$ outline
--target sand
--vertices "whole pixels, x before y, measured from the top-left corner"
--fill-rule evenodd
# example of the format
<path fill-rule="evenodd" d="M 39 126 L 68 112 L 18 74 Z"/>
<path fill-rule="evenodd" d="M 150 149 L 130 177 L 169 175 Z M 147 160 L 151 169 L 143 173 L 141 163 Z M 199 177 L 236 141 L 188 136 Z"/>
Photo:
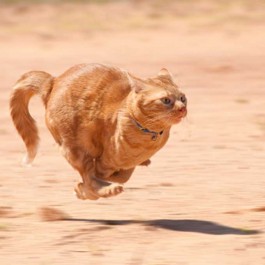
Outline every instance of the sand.
<path fill-rule="evenodd" d="M 10 5 L 1 5 L 0 42 L 1 59 L 0 86 L 0 156 L 0 264 L 33 264 L 71 264 L 190 265 L 236 265 L 265 264 L 265 192 L 265 162 L 265 17 L 261 8 L 254 0 L 251 7 L 238 3 L 222 9 L 208 1 L 192 8 L 182 2 L 167 13 L 160 5 L 152 7 L 140 1 L 129 3 L 102 4 L 99 9 L 96 4 L 86 5 Z M 39 99 L 34 98 L 30 104 L 31 113 L 38 122 L 41 140 L 39 152 L 32 167 L 26 168 L 20 165 L 25 149 L 13 125 L 9 114 L 8 101 L 12 86 L 21 74 L 30 70 L 43 70 L 57 76 L 75 63 L 94 62 L 111 64 L 124 68 L 141 77 L 153 76 L 163 67 L 167 67 L 175 77 L 181 89 L 187 94 L 189 115 L 183 122 L 172 129 L 170 140 L 164 148 L 152 158 L 152 163 L 148 168 L 139 167 L 132 178 L 125 186 L 125 192 L 117 197 L 95 201 L 81 201 L 74 196 L 73 187 L 81 179 L 60 154 L 44 123 L 44 109 Z"/>

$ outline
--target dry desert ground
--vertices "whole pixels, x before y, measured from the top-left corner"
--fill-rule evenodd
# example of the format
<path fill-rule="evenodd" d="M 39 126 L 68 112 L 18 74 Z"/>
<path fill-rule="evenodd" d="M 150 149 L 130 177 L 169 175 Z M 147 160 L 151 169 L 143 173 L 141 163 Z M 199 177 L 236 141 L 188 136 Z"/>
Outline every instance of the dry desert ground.
<path fill-rule="evenodd" d="M 206 1 L 103 1 L 99 4 L 95 1 L 72 3 L 20 3 L 0 3 L 0 147 L 0 265 L 44 265 L 59 264 L 124 265 L 265 265 L 265 33 L 265 7 L 262 1 Z M 57 76 L 74 64 L 95 62 L 111 64 L 124 68 L 141 77 L 153 76 L 164 66 L 171 71 L 180 87 L 187 94 L 189 114 L 183 122 L 172 129 L 170 140 L 164 148 L 154 156 L 150 167 L 137 169 L 133 177 L 125 186 L 125 192 L 117 197 L 95 201 L 80 201 L 73 195 L 73 188 L 80 178 L 61 155 L 44 123 L 44 109 L 38 97 L 33 99 L 30 106 L 31 113 L 38 122 L 41 139 L 39 153 L 32 167 L 27 169 L 20 164 L 25 148 L 11 121 L 8 103 L 10 93 L 13 85 L 20 75 L 30 70 L 43 70 Z"/>

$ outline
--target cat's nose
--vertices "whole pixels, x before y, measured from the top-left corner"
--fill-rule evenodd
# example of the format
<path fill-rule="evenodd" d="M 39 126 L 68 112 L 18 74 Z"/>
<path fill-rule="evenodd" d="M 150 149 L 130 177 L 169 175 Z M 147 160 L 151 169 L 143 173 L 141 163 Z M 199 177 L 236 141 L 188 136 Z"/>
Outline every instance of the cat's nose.
<path fill-rule="evenodd" d="M 178 110 L 181 115 L 184 116 L 187 114 L 187 110 L 186 106 L 181 106 Z"/>
<path fill-rule="evenodd" d="M 181 112 L 185 112 L 186 111 L 186 107 L 184 106 L 183 106 L 179 108 L 180 113 Z"/>

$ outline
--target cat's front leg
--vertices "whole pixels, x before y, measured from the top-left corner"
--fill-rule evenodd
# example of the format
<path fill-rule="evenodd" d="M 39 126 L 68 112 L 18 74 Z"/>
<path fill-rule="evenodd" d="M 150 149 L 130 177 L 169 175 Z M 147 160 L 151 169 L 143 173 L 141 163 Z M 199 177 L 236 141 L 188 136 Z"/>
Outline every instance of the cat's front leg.
<path fill-rule="evenodd" d="M 95 200 L 101 197 L 105 198 L 118 195 L 119 194 L 123 191 L 123 187 L 121 185 L 115 184 L 110 183 L 96 178 L 92 178 L 91 185 L 86 185 L 86 182 L 79 182 L 75 188 L 76 195 L 79 199 L 86 200 L 86 199 Z"/>
<path fill-rule="evenodd" d="M 83 182 L 78 183 L 76 187 L 75 188 L 76 196 L 80 199 L 87 200 L 85 199 L 96 200 L 101 197 L 105 198 L 118 195 L 119 194 L 124 191 L 123 190 L 123 186 L 122 185 L 110 183 L 106 181 L 90 176 L 82 176 Z"/>
<path fill-rule="evenodd" d="M 115 196 L 123 192 L 123 186 L 118 184 L 111 183 L 98 178 L 90 175 L 82 175 L 83 182 L 78 184 L 75 189 L 76 194 L 79 199 L 88 199 L 95 200 L 101 197 L 105 198 Z"/>
<path fill-rule="evenodd" d="M 135 169 L 135 166 L 134 168 L 126 169 L 127 170 L 122 169 L 113 173 L 111 176 L 107 177 L 106 181 L 107 180 L 111 182 L 119 183 L 123 184 L 129 180 L 131 176 Z"/>
<path fill-rule="evenodd" d="M 117 195 L 122 192 L 123 192 L 123 186 L 121 185 L 120 184 L 126 182 L 129 178 L 133 172 L 133 168 L 129 173 L 129 171 L 125 174 L 124 172 L 124 179 L 125 181 L 114 181 L 114 179 L 116 180 L 120 179 L 118 175 L 115 179 L 117 173 L 116 173 L 114 169 L 102 163 L 102 161 L 96 161 L 95 170 L 95 176 L 94 180 L 92 184 L 93 188 L 97 193 L 100 197 L 109 197 Z M 119 184 L 109 183 L 109 181 L 119 183 Z M 127 176 L 127 180 L 125 180 L 126 178 Z"/>

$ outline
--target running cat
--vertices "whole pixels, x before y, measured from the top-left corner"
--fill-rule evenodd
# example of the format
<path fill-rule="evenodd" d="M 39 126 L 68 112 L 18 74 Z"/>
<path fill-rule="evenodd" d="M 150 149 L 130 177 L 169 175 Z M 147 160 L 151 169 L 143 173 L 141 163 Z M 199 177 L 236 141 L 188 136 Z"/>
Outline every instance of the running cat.
<path fill-rule="evenodd" d="M 46 124 L 55 140 L 61 148 L 66 159 L 79 173 L 83 180 L 74 188 L 78 198 L 95 200 L 101 197 L 115 196 L 123 191 L 123 183 L 128 181 L 136 166 L 150 164 L 149 158 L 165 145 L 168 139 L 171 126 L 180 122 L 187 113 L 187 101 L 185 96 L 178 88 L 168 70 L 164 68 L 155 77 L 144 79 L 139 78 L 122 69 L 99 64 L 81 64 L 73 67 L 58 77 L 53 77 L 49 74 L 41 71 L 34 71 L 24 74 L 16 83 L 10 99 L 11 116 L 18 132 L 25 143 L 27 150 L 26 163 L 31 163 L 36 156 L 39 139 L 36 125 L 28 110 L 29 99 L 37 93 L 42 99 L 46 110 Z"/>

